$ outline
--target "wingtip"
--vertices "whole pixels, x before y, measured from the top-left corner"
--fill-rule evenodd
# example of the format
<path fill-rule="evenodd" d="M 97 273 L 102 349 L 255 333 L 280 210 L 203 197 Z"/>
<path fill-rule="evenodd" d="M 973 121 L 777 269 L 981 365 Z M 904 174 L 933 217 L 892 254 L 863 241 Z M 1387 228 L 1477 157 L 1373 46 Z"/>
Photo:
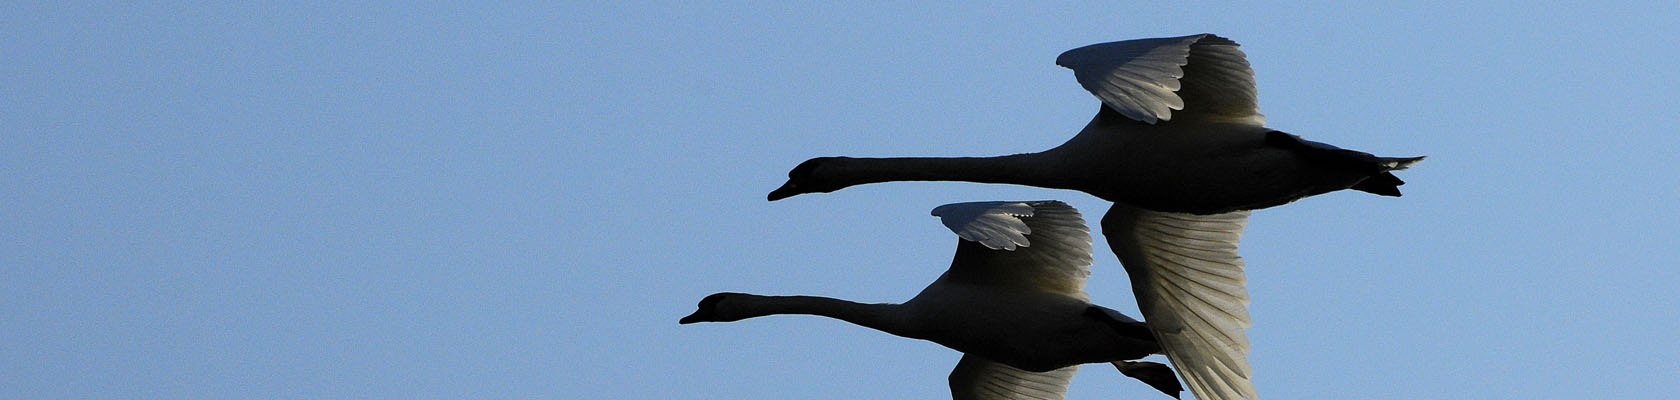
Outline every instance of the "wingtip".
<path fill-rule="evenodd" d="M 1217 34 L 1205 32 L 1199 35 L 1202 37 L 1198 39 L 1197 44 L 1219 44 L 1240 46 L 1240 44 L 1228 37 L 1222 36 Z M 1212 41 L 1212 43 L 1208 43 L 1208 41 Z"/>

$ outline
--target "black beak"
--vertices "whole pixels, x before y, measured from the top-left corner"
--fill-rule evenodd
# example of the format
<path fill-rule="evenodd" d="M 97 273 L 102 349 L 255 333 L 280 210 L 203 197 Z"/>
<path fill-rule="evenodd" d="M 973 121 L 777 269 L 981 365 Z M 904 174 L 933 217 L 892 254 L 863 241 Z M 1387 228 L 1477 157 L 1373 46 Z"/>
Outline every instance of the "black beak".
<path fill-rule="evenodd" d="M 791 180 L 768 194 L 767 199 L 769 201 L 775 201 L 801 194 L 796 184 Z"/>

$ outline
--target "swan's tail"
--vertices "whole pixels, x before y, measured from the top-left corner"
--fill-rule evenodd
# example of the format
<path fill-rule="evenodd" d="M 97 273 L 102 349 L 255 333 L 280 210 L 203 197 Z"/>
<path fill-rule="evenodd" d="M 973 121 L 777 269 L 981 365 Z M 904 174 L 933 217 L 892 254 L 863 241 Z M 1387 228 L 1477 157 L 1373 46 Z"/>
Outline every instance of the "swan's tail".
<path fill-rule="evenodd" d="M 1416 157 L 1406 157 L 1402 158 L 1388 157 L 1380 157 L 1382 164 L 1386 165 L 1388 171 L 1401 170 L 1406 169 L 1415 164 L 1424 160 L 1427 156 L 1418 156 Z"/>
<path fill-rule="evenodd" d="M 1111 363 L 1123 374 L 1138 380 L 1174 398 L 1179 398 L 1183 389 L 1172 369 L 1164 364 L 1144 361 L 1115 361 Z"/>
<path fill-rule="evenodd" d="M 1405 183 L 1389 171 L 1403 170 L 1423 160 L 1425 156 L 1411 157 L 1379 157 L 1368 153 L 1340 148 L 1332 145 L 1306 140 L 1294 135 L 1279 131 L 1270 131 L 1266 137 L 1266 142 L 1271 145 L 1291 149 L 1308 159 L 1331 164 L 1360 173 L 1370 173 L 1367 177 L 1353 184 L 1352 189 L 1385 196 L 1401 196 L 1398 186 Z"/>
<path fill-rule="evenodd" d="M 1383 171 L 1351 186 L 1352 189 L 1379 195 L 1398 197 L 1402 195 L 1397 187 L 1406 183 L 1388 171 L 1402 170 L 1423 160 L 1424 156 L 1404 158 L 1378 157 L 1378 165 Z"/>

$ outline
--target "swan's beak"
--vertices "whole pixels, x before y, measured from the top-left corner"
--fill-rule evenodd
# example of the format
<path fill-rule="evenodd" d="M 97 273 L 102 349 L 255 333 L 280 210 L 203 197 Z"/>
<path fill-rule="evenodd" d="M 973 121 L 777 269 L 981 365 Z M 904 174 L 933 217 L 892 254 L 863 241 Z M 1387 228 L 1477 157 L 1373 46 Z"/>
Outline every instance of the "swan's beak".
<path fill-rule="evenodd" d="M 701 307 L 693 313 L 680 319 L 678 324 L 690 324 L 700 322 L 710 322 L 717 321 L 715 317 L 711 315 L 712 313 L 710 309 L 706 307 Z"/>
<path fill-rule="evenodd" d="M 767 197 L 769 201 L 775 201 L 797 195 L 803 193 L 794 182 L 791 180 L 769 193 Z"/>

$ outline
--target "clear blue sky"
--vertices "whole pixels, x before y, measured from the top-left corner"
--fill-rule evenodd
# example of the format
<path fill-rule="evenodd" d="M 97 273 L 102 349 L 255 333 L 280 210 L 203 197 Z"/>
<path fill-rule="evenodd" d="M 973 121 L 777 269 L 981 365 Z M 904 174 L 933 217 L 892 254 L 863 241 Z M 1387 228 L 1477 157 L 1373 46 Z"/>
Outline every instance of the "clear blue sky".
<path fill-rule="evenodd" d="M 1680 4 L 1653 2 L 1570 3 L 1169 5 L 1024 7 L 1005 4 L 881 5 L 538 2 L 500 5 L 354 2 L 312 6 L 160 3 L 125 6 L 14 2 L 0 9 L 0 196 L 0 398 L 676 398 L 940 398 L 956 352 L 819 318 L 785 317 L 693 326 L 676 325 L 700 297 L 716 291 L 824 295 L 874 302 L 905 300 L 945 269 L 957 240 L 926 213 L 935 206 L 956 201 L 1062 199 L 1097 219 L 1108 204 L 1084 194 L 1022 187 L 947 183 L 875 185 L 772 203 L 763 200 L 793 166 L 810 156 L 989 155 L 1047 149 L 1080 129 L 1099 104 L 1052 61 L 1064 49 L 1104 41 L 1213 31 L 1241 42 L 1258 74 L 1262 109 L 1274 128 L 1381 155 L 1430 155 L 1404 177 L 1403 199 L 1339 192 L 1256 213 L 1242 245 L 1251 284 L 1255 381 L 1266 398 L 1410 399 L 1415 398 L 1654 398 L 1680 391 L 1680 74 Z M 1103 366 L 1090 366 L 1073 382 L 1072 399 L 1165 398 Z M 1093 300 L 1137 316 L 1125 276 L 1099 239 Z"/>

